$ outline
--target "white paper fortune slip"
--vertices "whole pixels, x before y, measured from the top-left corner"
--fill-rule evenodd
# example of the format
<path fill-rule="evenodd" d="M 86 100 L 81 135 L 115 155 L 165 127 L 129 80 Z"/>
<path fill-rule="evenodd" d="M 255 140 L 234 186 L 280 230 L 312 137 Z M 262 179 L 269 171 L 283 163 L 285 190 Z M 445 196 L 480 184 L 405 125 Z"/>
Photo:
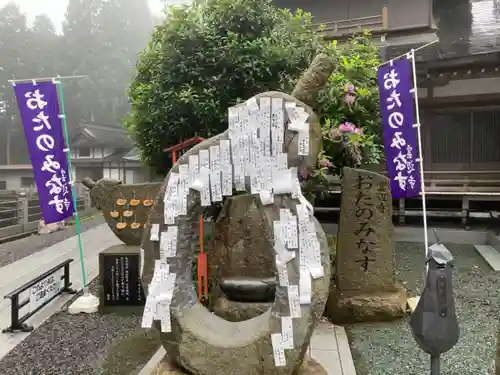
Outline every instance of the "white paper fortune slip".
<path fill-rule="evenodd" d="M 296 318 L 301 317 L 300 297 L 299 296 L 299 286 L 297 285 L 291 285 L 287 287 L 288 293 L 288 298 L 290 310 L 290 315 L 292 318 Z"/>
<path fill-rule="evenodd" d="M 283 104 L 283 100 L 280 98 L 272 98 L 271 101 L 271 152 L 272 156 L 276 156 L 278 154 L 283 152 L 283 139 L 284 127 Z"/>
<path fill-rule="evenodd" d="M 154 318 L 156 311 L 156 303 L 153 299 L 148 296 L 143 312 L 143 315 L 141 325 L 142 328 L 151 328 Z"/>
<path fill-rule="evenodd" d="M 177 198 L 177 208 L 176 206 L 177 215 L 187 215 L 187 196 L 189 192 L 189 181 L 190 177 L 189 170 L 189 166 L 186 164 L 180 164 L 179 167 L 179 180 Z"/>
<path fill-rule="evenodd" d="M 281 317 L 281 339 L 282 347 L 285 349 L 293 349 L 294 347 L 293 323 L 293 321 L 292 317 Z"/>
<path fill-rule="evenodd" d="M 312 285 L 311 276 L 307 267 L 305 266 L 300 266 L 299 290 L 300 296 L 300 305 L 304 304 L 306 305 L 311 304 L 312 294 Z"/>
<path fill-rule="evenodd" d="M 307 127 L 307 133 L 306 131 L 302 131 L 298 133 L 298 155 L 308 155 L 309 153 L 309 130 Z"/>
<path fill-rule="evenodd" d="M 283 243 L 275 241 L 274 246 L 274 250 L 276 255 L 282 262 L 286 264 L 287 263 L 293 259 L 295 259 L 296 253 L 295 255 L 295 251 L 289 251 Z"/>
<path fill-rule="evenodd" d="M 154 300 L 158 303 L 166 303 L 170 304 L 172 300 L 175 287 L 176 275 L 175 273 L 168 273 L 163 275 L 161 280 L 159 284 L 160 284 L 160 289 L 157 291 L 155 290 Z"/>
<path fill-rule="evenodd" d="M 279 367 L 286 366 L 286 358 L 284 348 L 282 347 L 281 338 L 282 338 L 281 333 L 273 333 L 275 334 L 271 334 L 271 338 L 273 350 L 275 365 L 275 366 Z"/>
<path fill-rule="evenodd" d="M 145 257 L 144 249 L 140 248 L 140 276 L 142 279 L 144 267 Z"/>
<path fill-rule="evenodd" d="M 222 193 L 221 176 L 221 172 L 219 169 L 218 171 L 210 172 L 210 190 L 213 202 L 221 202 L 223 199 Z"/>
<path fill-rule="evenodd" d="M 159 241 L 159 224 L 152 224 L 150 234 L 150 241 L 155 241 L 155 242 Z"/>
<path fill-rule="evenodd" d="M 201 181 L 202 187 L 200 193 L 201 206 L 208 206 L 211 204 L 210 193 L 210 157 L 209 150 L 200 150 L 199 155 L 199 178 L 197 178 Z"/>
<path fill-rule="evenodd" d="M 169 240 L 168 235 L 168 230 L 166 231 L 162 231 L 160 235 L 160 259 L 165 259 L 165 253 L 167 249 L 167 244 Z"/>
<path fill-rule="evenodd" d="M 164 224 L 170 225 L 175 223 L 175 219 L 178 215 L 177 206 L 178 206 L 177 202 L 179 191 L 179 173 L 172 172 L 169 177 L 169 181 L 165 190 L 164 201 Z"/>
<path fill-rule="evenodd" d="M 311 248 L 309 250 L 309 254 L 307 262 L 307 267 L 313 279 L 317 279 L 324 276 L 324 271 L 323 266 L 321 260 L 321 249 L 319 241 L 315 232 L 311 233 L 309 233 L 310 238 L 309 243 L 311 244 Z"/>
<path fill-rule="evenodd" d="M 177 245 L 178 226 L 170 226 L 166 231 L 162 232 L 161 236 L 160 245 L 160 259 L 165 259 L 171 257 L 176 257 Z"/>
<path fill-rule="evenodd" d="M 231 151 L 230 140 L 220 140 L 220 160 L 222 176 L 222 196 L 232 196 L 232 174 L 231 155 Z"/>
<path fill-rule="evenodd" d="M 279 283 L 280 286 L 288 286 L 289 284 L 289 280 L 287 268 L 287 264 L 283 261 L 281 260 L 279 256 L 276 256 L 275 264 L 276 264 L 277 271 L 278 275 Z"/>
<path fill-rule="evenodd" d="M 262 152 L 264 156 L 271 156 L 271 136 L 270 129 L 271 107 L 271 99 L 268 97 L 261 97 L 260 100 L 260 121 L 261 125 L 260 132 L 260 136 L 262 143 Z"/>
<path fill-rule="evenodd" d="M 193 183 L 196 179 L 199 173 L 199 158 L 197 154 L 193 155 L 190 155 L 188 160 L 189 166 L 189 185 L 193 184 Z"/>
<path fill-rule="evenodd" d="M 211 205 L 211 200 L 210 195 L 211 191 L 210 186 L 210 173 L 208 168 L 203 168 L 201 169 L 200 170 L 200 179 L 202 183 L 202 188 L 200 192 L 200 204 L 205 207 Z"/>
<path fill-rule="evenodd" d="M 287 234 L 286 238 L 287 242 L 287 247 L 290 249 L 297 249 L 298 247 L 298 231 L 297 218 L 295 215 L 291 215 L 288 219 L 286 224 L 287 228 Z"/>
<path fill-rule="evenodd" d="M 288 169 L 284 170 L 277 170 L 273 171 L 273 190 L 274 194 L 286 194 L 291 193 L 293 188 L 292 181 L 291 171 Z"/>
<path fill-rule="evenodd" d="M 158 308 L 161 312 L 160 318 L 161 332 L 171 332 L 171 320 L 170 307 L 170 303 L 160 303 L 158 307 Z"/>

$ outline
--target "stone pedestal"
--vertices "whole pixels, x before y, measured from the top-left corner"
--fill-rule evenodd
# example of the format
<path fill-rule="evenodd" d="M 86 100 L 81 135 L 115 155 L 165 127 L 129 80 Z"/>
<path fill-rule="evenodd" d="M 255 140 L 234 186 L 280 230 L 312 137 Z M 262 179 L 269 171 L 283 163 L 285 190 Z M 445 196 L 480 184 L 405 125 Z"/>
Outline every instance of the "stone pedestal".
<path fill-rule="evenodd" d="M 134 246 L 122 244 L 110 247 L 99 254 L 99 303 L 101 313 L 117 312 L 122 313 L 134 313 L 142 311 L 145 302 L 145 298 L 142 287 L 140 277 L 141 255 L 139 246 Z"/>
<path fill-rule="evenodd" d="M 157 365 L 151 373 L 151 375 L 189 375 L 189 372 L 179 369 L 172 365 L 171 361 L 165 356 Z M 296 375 L 328 375 L 327 371 L 318 363 L 312 358 L 306 357 L 299 371 Z M 220 375 L 225 375 L 222 371 Z"/>
<path fill-rule="evenodd" d="M 395 282 L 395 253 L 394 231 L 392 220 L 392 201 L 388 179 L 379 174 L 363 170 L 344 168 L 340 217 L 337 241 L 335 283 L 332 287 L 327 304 L 326 313 L 333 323 L 344 324 L 367 321 L 385 321 L 405 316 L 407 292 Z"/>

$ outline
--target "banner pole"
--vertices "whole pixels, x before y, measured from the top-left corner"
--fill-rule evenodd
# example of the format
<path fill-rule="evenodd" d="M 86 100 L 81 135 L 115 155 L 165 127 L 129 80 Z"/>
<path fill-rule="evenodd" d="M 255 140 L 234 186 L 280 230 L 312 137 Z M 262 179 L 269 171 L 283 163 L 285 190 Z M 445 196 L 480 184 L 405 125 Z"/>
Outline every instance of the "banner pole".
<path fill-rule="evenodd" d="M 424 239 L 426 257 L 427 259 L 428 247 L 428 238 L 427 215 L 426 199 L 425 188 L 425 183 L 423 161 L 423 152 L 421 131 L 421 127 L 419 106 L 419 102 L 417 86 L 416 61 L 415 63 L 415 51 L 413 48 L 410 52 L 410 55 L 412 67 L 415 106 L 416 116 L 416 123 L 418 143 L 419 155 L 419 163 L 421 186 L 422 211 L 423 213 Z M 428 269 L 428 265 L 427 263 L 426 272 Z"/>
<path fill-rule="evenodd" d="M 72 195 L 74 210 L 76 229 L 78 246 L 79 248 L 79 255 L 81 267 L 82 278 L 83 286 L 83 290 L 84 294 L 88 294 L 88 290 L 86 274 L 84 261 L 82 241 L 81 238 L 81 225 L 77 205 L 76 193 L 74 185 L 73 176 L 73 172 L 71 160 L 71 152 L 69 143 L 69 139 L 65 107 L 62 82 L 58 76 L 58 80 L 53 80 L 57 83 L 61 110 L 61 116 L 63 128 L 63 132 L 65 140 L 65 148 L 68 165 L 68 171 L 70 176 Z"/>

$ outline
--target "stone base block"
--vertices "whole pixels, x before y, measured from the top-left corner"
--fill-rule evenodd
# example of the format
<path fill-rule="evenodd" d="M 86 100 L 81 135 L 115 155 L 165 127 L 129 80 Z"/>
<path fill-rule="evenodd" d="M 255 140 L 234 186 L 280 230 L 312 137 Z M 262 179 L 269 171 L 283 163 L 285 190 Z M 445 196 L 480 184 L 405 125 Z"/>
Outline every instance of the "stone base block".
<path fill-rule="evenodd" d="M 228 300 L 225 296 L 219 296 L 216 301 L 213 307 L 213 310 L 216 315 L 228 321 L 234 322 L 238 322 L 251 319 L 262 314 L 272 308 L 272 303 L 254 303 L 236 302 Z"/>
<path fill-rule="evenodd" d="M 191 374 L 183 370 L 176 368 L 167 357 L 164 357 L 157 365 L 150 375 L 189 375 Z M 328 375 L 328 372 L 318 363 L 314 359 L 306 357 L 302 365 L 300 370 L 297 375 Z"/>
<path fill-rule="evenodd" d="M 391 321 L 403 317 L 407 312 L 407 293 L 404 288 L 397 286 L 394 291 L 379 293 L 364 293 L 356 292 L 348 293 L 335 290 L 331 292 L 327 302 L 325 314 L 333 324 L 350 324 L 364 322 Z"/>

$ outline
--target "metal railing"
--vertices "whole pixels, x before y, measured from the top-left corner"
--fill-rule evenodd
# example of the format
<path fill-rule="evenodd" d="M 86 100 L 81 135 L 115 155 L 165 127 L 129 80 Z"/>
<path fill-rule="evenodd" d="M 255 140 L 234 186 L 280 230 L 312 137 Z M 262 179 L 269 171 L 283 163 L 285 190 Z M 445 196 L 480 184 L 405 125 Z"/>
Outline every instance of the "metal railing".
<path fill-rule="evenodd" d="M 19 287 L 5 296 L 4 299 L 11 299 L 11 322 L 10 326 L 2 330 L 3 333 L 26 332 L 32 331 L 35 327 L 23 323 L 28 319 L 62 293 L 76 294 L 75 290 L 71 288 L 70 275 L 70 264 L 74 259 L 68 259 L 32 280 Z M 25 300 L 20 300 L 20 296 L 24 291 L 30 291 L 28 296 Z M 20 309 L 28 305 L 28 311 L 20 317 Z M 63 268 L 63 275 L 55 274 Z"/>
<path fill-rule="evenodd" d="M 35 231 L 38 227 L 39 222 L 42 218 L 38 196 L 35 194 L 22 193 L 22 196 L 15 196 L 15 193 L 10 192 L 8 194 L 4 192 L 4 194 L 0 193 L 0 240 L 4 238 L 14 236 L 22 233 Z M 87 212 L 91 207 L 91 202 L 87 191 L 79 191 L 77 201 L 77 208 L 79 212 Z"/>
<path fill-rule="evenodd" d="M 345 20 L 326 22 L 319 24 L 313 24 L 312 27 L 316 29 L 327 37 L 332 38 L 351 36 L 353 33 L 362 31 L 367 29 L 373 32 L 379 32 L 387 29 L 387 20 L 384 14 Z"/>

